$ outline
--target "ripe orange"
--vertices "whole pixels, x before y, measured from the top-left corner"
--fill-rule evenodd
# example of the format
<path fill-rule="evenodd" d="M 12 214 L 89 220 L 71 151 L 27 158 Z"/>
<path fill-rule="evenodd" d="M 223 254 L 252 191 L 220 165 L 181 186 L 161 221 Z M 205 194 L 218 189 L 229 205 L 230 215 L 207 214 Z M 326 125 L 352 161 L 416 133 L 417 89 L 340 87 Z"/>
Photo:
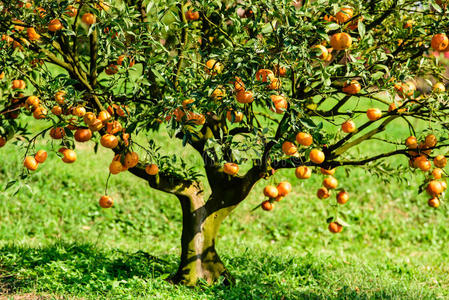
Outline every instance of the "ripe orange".
<path fill-rule="evenodd" d="M 438 208 L 440 204 L 440 200 L 436 197 L 432 198 L 428 200 L 428 204 L 429 206 L 434 208 Z"/>
<path fill-rule="evenodd" d="M 54 19 L 52 20 L 51 20 L 48 26 L 48 30 L 52 32 L 55 32 L 60 30 L 64 27 L 59 19 Z"/>
<path fill-rule="evenodd" d="M 32 41 L 37 41 L 39 40 L 41 36 L 36 32 L 34 28 L 30 27 L 28 28 L 27 29 L 27 35 L 29 40 Z"/>
<path fill-rule="evenodd" d="M 445 92 L 446 88 L 445 90 L 445 85 L 443 83 L 439 82 L 438 82 L 434 84 L 432 88 L 434 92 L 439 93 Z"/>
<path fill-rule="evenodd" d="M 39 164 L 38 163 L 35 158 L 31 156 L 27 156 L 24 161 L 24 165 L 27 169 L 31 171 L 35 171 L 38 167 Z"/>
<path fill-rule="evenodd" d="M 340 233 L 342 231 L 343 227 L 342 225 L 337 222 L 330 222 L 328 226 L 328 230 L 332 233 Z"/>
<path fill-rule="evenodd" d="M 220 100 L 224 98 L 226 96 L 226 92 L 225 90 L 222 86 L 218 86 L 211 94 L 210 97 L 216 100 Z"/>
<path fill-rule="evenodd" d="M 54 139 L 61 139 L 65 136 L 65 132 L 63 128 L 59 127 L 55 127 L 51 129 L 49 135 L 50 133 L 50 137 L 52 137 Z"/>
<path fill-rule="evenodd" d="M 352 132 L 356 131 L 356 127 L 355 123 L 351 120 L 346 120 L 341 126 L 342 131 L 346 133 L 352 133 Z"/>
<path fill-rule="evenodd" d="M 418 142 L 416 138 L 417 137 L 411 136 L 406 139 L 405 144 L 409 149 L 414 149 L 418 148 Z"/>
<path fill-rule="evenodd" d="M 100 140 L 101 145 L 107 148 L 108 148 L 112 149 L 117 147 L 119 142 L 117 137 L 113 135 L 109 134 L 106 134 L 102 136 Z"/>
<path fill-rule="evenodd" d="M 425 139 L 424 146 L 427 148 L 432 148 L 436 146 L 438 140 L 437 139 L 435 135 L 431 134 L 428 134 Z"/>
<path fill-rule="evenodd" d="M 117 65 L 113 64 L 109 64 L 105 69 L 105 73 L 108 75 L 113 75 L 117 73 L 118 71 L 119 70 Z"/>
<path fill-rule="evenodd" d="M 312 149 L 309 155 L 309 157 L 312 162 L 316 164 L 320 164 L 325 161 L 325 156 L 323 152 L 317 149 Z"/>
<path fill-rule="evenodd" d="M 336 33 L 331 37 L 330 42 L 331 47 L 336 50 L 344 50 L 350 48 L 352 44 L 352 39 L 350 35 L 346 33 L 342 32 L 344 33 Z"/>
<path fill-rule="evenodd" d="M 25 81 L 18 79 L 20 80 L 13 80 L 12 83 L 12 89 L 22 89 L 22 90 L 26 88 L 26 84 Z"/>
<path fill-rule="evenodd" d="M 238 123 L 242 121 L 244 116 L 242 112 L 232 111 L 234 110 L 229 110 L 228 112 L 227 110 L 226 118 L 227 118 L 229 122 Z"/>
<path fill-rule="evenodd" d="M 215 75 L 219 74 L 223 71 L 224 67 L 222 64 L 214 59 L 211 59 L 206 62 L 206 66 L 205 70 L 207 74 L 211 75 Z"/>
<path fill-rule="evenodd" d="M 431 47 L 436 51 L 441 51 L 445 49 L 449 44 L 449 40 L 445 33 L 438 33 L 440 34 L 435 34 L 432 38 L 431 43 Z"/>
<path fill-rule="evenodd" d="M 123 167 L 120 161 L 116 160 L 113 160 L 110 164 L 109 169 L 110 173 L 114 175 L 115 175 L 123 171 Z"/>
<path fill-rule="evenodd" d="M 65 101 L 65 97 L 66 93 L 63 91 L 58 91 L 55 95 L 55 100 L 58 104 L 63 105 Z"/>
<path fill-rule="evenodd" d="M 441 155 L 437 155 L 434 159 L 434 162 L 433 160 L 435 167 L 441 168 L 444 168 L 446 166 L 447 162 L 447 160 L 445 156 Z"/>
<path fill-rule="evenodd" d="M 155 164 L 150 164 L 148 165 L 147 165 L 145 169 L 146 173 L 152 176 L 153 176 L 157 174 L 158 174 L 159 170 L 158 166 Z"/>
<path fill-rule="evenodd" d="M 267 69 L 261 69 L 257 71 L 255 76 L 257 81 L 268 82 L 273 76 L 274 78 L 274 74 L 271 70 Z"/>
<path fill-rule="evenodd" d="M 323 181 L 323 186 L 327 188 L 328 189 L 333 189 L 337 188 L 338 184 L 338 182 L 336 178 L 332 176 L 327 176 Z"/>
<path fill-rule="evenodd" d="M 101 120 L 97 119 L 96 119 L 89 125 L 89 129 L 94 132 L 97 131 L 101 130 L 103 127 L 103 122 Z"/>
<path fill-rule="evenodd" d="M 317 191 L 317 197 L 320 199 L 325 199 L 329 197 L 330 195 L 329 190 L 325 187 L 320 187 Z"/>
<path fill-rule="evenodd" d="M 295 173 L 296 177 L 299 179 L 306 179 L 310 178 L 312 173 L 312 169 L 306 166 L 300 166 L 296 168 Z"/>
<path fill-rule="evenodd" d="M 40 101 L 38 97 L 34 96 L 29 96 L 25 102 L 27 108 L 35 108 L 39 107 L 40 103 Z"/>
<path fill-rule="evenodd" d="M 419 169 L 425 172 L 429 171 L 430 170 L 432 166 L 431 167 L 431 162 L 429 160 L 425 159 L 422 159 L 418 161 L 416 165 Z"/>
<path fill-rule="evenodd" d="M 188 21 L 195 21 L 199 19 L 199 13 L 198 11 L 194 11 L 191 9 L 189 9 L 189 10 L 185 12 L 185 16 Z"/>
<path fill-rule="evenodd" d="M 279 193 L 276 187 L 272 185 L 269 185 L 264 188 L 263 192 L 265 196 L 271 198 L 269 199 L 276 198 L 279 194 Z"/>
<path fill-rule="evenodd" d="M 382 116 L 382 111 L 380 109 L 376 108 L 371 108 L 367 110 L 367 116 L 370 121 L 375 121 L 381 118 Z"/>
<path fill-rule="evenodd" d="M 69 16 L 70 17 L 75 17 L 77 14 L 77 10 L 78 12 L 77 8 L 71 5 L 70 5 L 68 6 L 67 6 L 65 14 Z"/>
<path fill-rule="evenodd" d="M 285 66 L 281 66 L 277 64 L 276 66 L 275 64 L 274 71 L 275 75 L 278 76 L 282 77 L 286 76 L 287 72 L 287 68 Z"/>
<path fill-rule="evenodd" d="M 77 129 L 74 135 L 75 140 L 79 142 L 85 142 L 89 141 L 92 137 L 92 132 L 90 129 L 84 128 L 80 128 L 78 129 Z"/>
<path fill-rule="evenodd" d="M 77 107 L 76 107 L 72 110 L 72 114 L 79 117 L 83 117 L 86 113 L 86 111 L 85 107 L 79 106 Z"/>
<path fill-rule="evenodd" d="M 287 141 L 285 141 L 282 145 L 282 151 L 287 155 L 291 156 L 297 153 L 297 148 L 295 144 L 291 142 Z"/>
<path fill-rule="evenodd" d="M 42 119 L 46 118 L 46 117 L 48 113 L 47 109 L 41 106 L 40 106 L 35 109 L 34 109 L 33 113 L 33 117 L 36 119 Z"/>
<path fill-rule="evenodd" d="M 296 140 L 298 144 L 308 147 L 308 146 L 312 145 L 313 141 L 313 137 L 308 133 L 303 132 L 299 132 L 296 136 Z"/>
<path fill-rule="evenodd" d="M 62 113 L 62 108 L 59 106 L 54 106 L 51 111 L 52 111 L 52 113 L 58 116 L 60 116 Z"/>
<path fill-rule="evenodd" d="M 105 111 L 100 111 L 100 113 L 98 115 L 97 119 L 104 123 L 105 122 L 109 121 L 111 119 L 111 115 L 108 113 L 110 112 L 108 112 L 104 110 Z"/>
<path fill-rule="evenodd" d="M 87 126 L 88 125 L 92 125 L 95 121 L 97 119 L 94 113 L 90 112 L 87 112 L 83 117 L 83 119 Z"/>
<path fill-rule="evenodd" d="M 76 161 L 77 157 L 75 151 L 74 151 L 70 149 L 66 149 L 61 153 L 63 154 L 62 161 L 66 163 L 74 163 Z"/>
<path fill-rule="evenodd" d="M 100 207 L 104 208 L 108 208 L 112 207 L 114 203 L 112 198 L 109 196 L 105 196 L 107 195 L 100 197 L 99 203 Z"/>
<path fill-rule="evenodd" d="M 335 168 L 331 169 L 320 168 L 321 173 L 325 175 L 334 175 L 335 173 Z"/>
<path fill-rule="evenodd" d="M 127 168 L 132 168 L 136 166 L 138 164 L 139 160 L 138 154 L 135 152 L 129 152 L 125 155 L 124 166 Z"/>
<path fill-rule="evenodd" d="M 280 89 L 281 85 L 281 80 L 280 82 L 279 78 L 273 77 L 272 76 L 270 84 L 268 86 L 269 89 L 272 90 L 276 90 Z"/>
<path fill-rule="evenodd" d="M 224 164 L 223 172 L 229 175 L 233 175 L 232 176 L 237 174 L 239 170 L 239 166 L 235 163 L 234 163 L 229 162 Z"/>
<path fill-rule="evenodd" d="M 237 102 L 242 103 L 249 103 L 253 102 L 254 99 L 253 92 L 249 91 L 245 91 L 244 89 L 237 91 L 236 98 Z"/>
<path fill-rule="evenodd" d="M 34 157 L 37 162 L 40 163 L 44 163 L 46 160 L 48 155 L 46 151 L 44 150 L 39 150 L 35 155 Z"/>
<path fill-rule="evenodd" d="M 275 198 L 274 201 L 279 202 L 285 197 L 279 196 Z"/>
<path fill-rule="evenodd" d="M 407 98 L 413 96 L 415 91 L 416 91 L 416 85 L 411 81 L 406 81 L 408 82 L 397 84 L 394 85 L 394 86 L 398 93 L 398 95 L 402 98 Z M 402 105 L 397 105 L 399 106 L 403 105 L 401 104 Z"/>
<path fill-rule="evenodd" d="M 117 60 L 117 65 L 120 65 L 121 66 L 126 57 L 130 57 L 126 55 L 120 55 Z M 129 65 L 129 67 L 133 67 L 135 64 L 135 63 L 134 59 L 130 58 Z"/>
<path fill-rule="evenodd" d="M 206 120 L 204 115 L 202 114 L 195 113 L 191 112 L 188 112 L 187 115 L 187 119 L 191 121 L 195 124 L 198 125 L 202 125 L 204 124 Z"/>
<path fill-rule="evenodd" d="M 336 198 L 338 203 L 343 205 L 344 204 L 349 200 L 349 195 L 346 191 L 342 190 L 344 191 L 340 191 L 337 195 Z"/>
<path fill-rule="evenodd" d="M 433 168 L 432 175 L 434 179 L 441 179 L 443 174 L 443 170 L 439 168 L 435 168 L 434 170 Z"/>
<path fill-rule="evenodd" d="M 289 182 L 285 181 L 284 182 L 280 182 L 277 187 L 278 192 L 278 196 L 280 196 L 284 197 L 291 192 L 292 188 L 291 184 Z"/>
<path fill-rule="evenodd" d="M 233 82 L 234 88 L 236 92 L 238 92 L 244 90 L 245 90 L 245 85 L 243 81 L 238 77 L 236 76 L 234 81 Z"/>
<path fill-rule="evenodd" d="M 265 201 L 263 201 L 261 205 L 262 209 L 266 211 L 270 211 L 274 208 L 274 204 L 267 200 Z"/>
<path fill-rule="evenodd" d="M 335 17 L 337 21 L 337 23 L 341 24 L 346 22 L 350 20 L 353 16 L 353 10 L 354 9 L 345 7 L 346 8 L 342 8 L 336 13 Z"/>
<path fill-rule="evenodd" d="M 95 23 L 96 21 L 96 16 L 94 14 L 90 13 L 85 13 L 84 15 L 83 13 L 82 19 L 81 19 L 83 23 L 84 23 L 89 26 Z"/>
<path fill-rule="evenodd" d="M 320 44 L 318 45 L 314 45 L 312 48 L 313 51 L 316 52 L 318 57 L 323 60 L 326 60 L 329 54 L 327 48 L 324 46 Z"/>
<path fill-rule="evenodd" d="M 441 182 L 434 180 L 433 180 L 428 183 L 426 190 L 428 194 L 434 197 L 439 195 L 444 191 L 444 187 L 441 184 Z"/>
<path fill-rule="evenodd" d="M 360 92 L 361 88 L 361 84 L 356 80 L 352 80 L 349 84 L 347 83 L 345 83 L 342 89 L 343 92 L 352 95 L 354 95 Z"/>
<path fill-rule="evenodd" d="M 274 110 L 272 109 L 274 111 L 279 114 L 280 114 L 284 113 L 287 109 L 288 107 L 288 103 L 285 97 L 281 95 L 271 95 L 270 97 L 273 103 L 275 108 Z"/>

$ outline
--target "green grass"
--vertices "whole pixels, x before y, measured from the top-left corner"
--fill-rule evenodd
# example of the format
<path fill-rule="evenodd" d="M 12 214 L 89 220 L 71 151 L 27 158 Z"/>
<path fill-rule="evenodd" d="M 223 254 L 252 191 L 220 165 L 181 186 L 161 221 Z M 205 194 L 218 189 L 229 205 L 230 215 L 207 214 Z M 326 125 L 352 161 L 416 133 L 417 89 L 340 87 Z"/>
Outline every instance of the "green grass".
<path fill-rule="evenodd" d="M 427 208 L 427 197 L 417 193 L 422 175 L 404 174 L 405 182 L 386 184 L 382 178 L 374 177 L 359 168 L 348 173 L 339 168 L 336 175 L 341 185 L 350 192 L 351 200 L 344 206 L 339 208 L 341 216 L 350 224 L 341 234 L 333 235 L 328 232 L 325 220 L 334 213 L 334 195 L 326 201 L 318 200 L 314 195 L 323 177 L 317 174 L 307 181 L 296 180 L 293 170 L 280 170 L 270 181 L 261 181 L 254 189 L 247 200 L 226 220 L 221 228 L 217 248 L 236 280 L 236 284 L 230 287 L 219 284 L 211 287 L 188 288 L 170 285 L 165 279 L 176 270 L 180 250 L 181 210 L 175 197 L 150 189 L 146 183 L 125 172 L 112 177 L 109 184 L 109 192 L 115 200 L 114 208 L 106 210 L 98 208 L 97 202 L 104 189 L 112 153 L 103 149 L 94 155 L 92 144 L 77 147 L 78 161 L 72 165 L 63 164 L 53 151 L 47 161 L 29 178 L 3 192 L 7 183 L 21 174 L 22 153 L 10 144 L 0 150 L 0 263 L 0 294 L 36 294 L 91 299 L 105 298 L 112 299 L 158 298 L 165 299 L 327 299 L 367 298 L 442 299 L 449 297 L 448 254 L 449 231 L 446 224 L 449 215 L 444 201 L 438 210 Z M 265 183 L 289 180 L 293 185 L 293 192 L 269 212 L 251 210 L 263 200 L 262 190 Z M 187 148 L 167 143 L 165 136 L 155 136 L 160 146 L 172 153 L 177 153 L 193 164 L 199 164 L 200 158 Z M 391 126 L 390 136 L 405 138 L 408 134 L 406 126 Z M 372 142 L 361 150 L 378 151 L 385 146 Z M 52 144 L 42 142 L 38 147 L 51 150 Z M 404 158 L 396 163 L 407 163 Z M 13 194 L 21 186 L 19 193 Z"/>

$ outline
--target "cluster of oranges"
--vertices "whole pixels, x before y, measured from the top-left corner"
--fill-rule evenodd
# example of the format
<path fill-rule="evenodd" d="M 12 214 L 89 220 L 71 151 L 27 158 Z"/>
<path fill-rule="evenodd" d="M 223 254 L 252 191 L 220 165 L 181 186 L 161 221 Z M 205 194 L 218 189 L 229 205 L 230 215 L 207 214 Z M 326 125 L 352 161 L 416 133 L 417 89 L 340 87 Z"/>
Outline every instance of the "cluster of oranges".
<path fill-rule="evenodd" d="M 40 163 L 44 163 L 46 160 L 48 155 L 46 151 L 44 150 L 40 150 L 33 156 L 26 156 L 24 160 L 24 165 L 28 170 L 32 170 L 33 171 L 37 169 L 39 164 Z"/>
<path fill-rule="evenodd" d="M 276 186 L 272 185 L 268 185 L 264 188 L 263 192 L 264 196 L 268 197 L 269 199 L 262 202 L 261 205 L 262 209 L 267 211 L 271 211 L 274 207 L 274 202 L 279 202 L 292 191 L 292 187 L 290 183 L 286 181 L 282 182 L 281 182 Z"/>
<path fill-rule="evenodd" d="M 425 137 L 424 141 L 420 142 L 413 136 L 408 137 L 405 142 L 406 147 L 410 150 L 408 152 L 411 157 L 409 163 L 410 167 L 417 168 L 426 173 L 429 174 L 427 181 L 426 192 L 432 197 L 428 201 L 429 206 L 437 208 L 440 204 L 440 195 L 447 187 L 446 181 L 442 180 L 445 173 L 443 169 L 447 164 L 447 158 L 443 155 L 438 155 L 434 157 L 432 162 L 431 155 L 432 149 L 437 145 L 438 141 L 435 135 L 430 134 Z M 432 163 L 433 162 L 434 167 L 432 170 Z"/>

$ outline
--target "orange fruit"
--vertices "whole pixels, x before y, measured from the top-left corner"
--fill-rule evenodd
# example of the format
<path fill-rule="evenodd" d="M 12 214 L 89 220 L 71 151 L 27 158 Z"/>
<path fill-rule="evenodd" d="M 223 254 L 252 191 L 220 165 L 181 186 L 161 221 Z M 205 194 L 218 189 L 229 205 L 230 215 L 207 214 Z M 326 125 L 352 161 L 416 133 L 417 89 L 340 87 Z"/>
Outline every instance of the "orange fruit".
<path fill-rule="evenodd" d="M 104 208 L 108 208 L 112 207 L 114 203 L 112 198 L 109 196 L 105 196 L 107 195 L 100 197 L 99 203 L 100 207 Z"/>
<path fill-rule="evenodd" d="M 285 97 L 281 95 L 271 95 L 270 97 L 273 103 L 275 108 L 274 110 L 272 109 L 274 111 L 279 114 L 280 114 L 284 113 L 287 109 L 288 107 L 288 103 Z"/>
<path fill-rule="evenodd" d="M 434 208 L 438 208 L 440 204 L 440 200 L 436 197 L 432 198 L 428 200 L 428 204 L 429 206 Z"/>
<path fill-rule="evenodd" d="M 223 99 L 226 95 L 226 93 L 225 89 L 221 86 L 219 86 L 211 93 L 210 97 L 214 99 L 219 100 Z"/>
<path fill-rule="evenodd" d="M 427 148 L 431 148 L 435 147 L 438 141 L 435 135 L 431 134 L 428 134 L 425 139 L 424 146 Z"/>
<path fill-rule="evenodd" d="M 117 73 L 118 71 L 119 70 L 117 65 L 113 64 L 109 64 L 105 69 L 106 70 L 104 70 L 107 75 L 113 75 Z"/>
<path fill-rule="evenodd" d="M 61 139 L 65 136 L 65 132 L 63 128 L 59 127 L 55 127 L 51 129 L 49 135 L 54 139 Z"/>
<path fill-rule="evenodd" d="M 337 222 L 330 222 L 328 226 L 328 230 L 332 233 L 340 233 L 342 231 L 343 227 L 342 225 Z"/>
<path fill-rule="evenodd" d="M 338 23 L 340 24 L 345 23 L 350 20 L 353 16 L 353 10 L 354 9 L 345 7 L 346 8 L 342 8 L 336 13 L 335 17 Z"/>
<path fill-rule="evenodd" d="M 77 10 L 78 12 L 77 8 L 71 5 L 70 5 L 68 6 L 67 6 L 65 14 L 69 16 L 70 17 L 75 17 L 77 14 Z"/>
<path fill-rule="evenodd" d="M 205 70 L 207 74 L 212 75 L 216 75 L 222 72 L 224 68 L 224 66 L 219 62 L 214 59 L 211 59 L 206 62 L 206 68 Z"/>
<path fill-rule="evenodd" d="M 88 124 L 88 126 L 93 124 L 97 118 L 96 118 L 95 114 L 91 112 L 87 112 L 83 117 L 84 122 L 85 122 L 87 126 Z"/>
<path fill-rule="evenodd" d="M 330 194 L 327 188 L 325 187 L 320 187 L 317 191 L 317 197 L 320 199 L 325 199 L 329 197 L 330 195 Z"/>
<path fill-rule="evenodd" d="M 126 57 L 130 57 L 126 55 L 120 55 L 117 60 L 117 65 L 120 65 L 121 66 Z M 135 63 L 134 59 L 130 58 L 129 65 L 129 67 L 133 67 L 135 64 Z"/>
<path fill-rule="evenodd" d="M 30 27 L 28 28 L 27 29 L 27 35 L 29 40 L 32 41 L 37 41 L 39 40 L 41 36 L 36 32 L 34 28 Z"/>
<path fill-rule="evenodd" d="M 435 34 L 432 38 L 431 43 L 431 47 L 436 51 L 441 51 L 448 47 L 449 43 L 448 37 L 443 33 L 438 33 L 440 34 Z"/>
<path fill-rule="evenodd" d="M 138 164 L 139 160 L 138 154 L 135 152 L 129 152 L 125 155 L 124 166 L 127 168 L 132 168 L 136 166 Z"/>
<path fill-rule="evenodd" d="M 278 76 L 282 77 L 286 76 L 287 72 L 287 68 L 285 66 L 275 65 L 274 70 L 275 70 L 274 72 L 276 76 Z"/>
<path fill-rule="evenodd" d="M 257 81 L 268 82 L 273 76 L 274 78 L 274 74 L 271 70 L 267 69 L 261 69 L 257 71 L 255 75 Z"/>
<path fill-rule="evenodd" d="M 433 161 L 435 166 L 436 167 L 440 168 L 444 168 L 446 166 L 447 162 L 447 160 L 445 156 L 441 155 L 437 155 L 434 159 Z"/>
<path fill-rule="evenodd" d="M 342 32 L 344 33 L 336 33 L 331 37 L 330 42 L 331 47 L 336 50 L 344 50 L 350 48 L 352 44 L 352 39 L 350 35 L 346 33 Z"/>
<path fill-rule="evenodd" d="M 351 133 L 356 131 L 356 127 L 355 123 L 351 120 L 346 120 L 341 126 L 342 131 L 346 133 Z"/>
<path fill-rule="evenodd" d="M 25 102 L 26 106 L 29 108 L 35 108 L 39 107 L 40 103 L 40 101 L 38 97 L 34 96 L 29 96 Z"/>
<path fill-rule="evenodd" d="M 39 164 L 38 163 L 35 158 L 31 156 L 27 156 L 24 161 L 24 165 L 27 169 L 31 171 L 35 171 L 38 167 Z"/>
<path fill-rule="evenodd" d="M 347 82 L 342 89 L 343 92 L 352 95 L 354 95 L 360 92 L 361 88 L 361 87 L 360 83 L 356 80 L 352 80 L 349 84 Z"/>
<path fill-rule="evenodd" d="M 434 197 L 440 195 L 444 190 L 444 189 L 440 182 L 435 180 L 433 180 L 428 183 L 426 190 L 428 194 Z"/>
<path fill-rule="evenodd" d="M 63 91 L 58 91 L 55 95 L 55 100 L 58 104 L 63 105 L 65 101 L 65 97 L 66 93 Z"/>
<path fill-rule="evenodd" d="M 271 80 L 270 84 L 268 86 L 269 89 L 272 90 L 276 90 L 280 89 L 281 85 L 281 81 L 277 78 L 276 77 L 272 77 Z"/>
<path fill-rule="evenodd" d="M 224 164 L 223 172 L 227 174 L 232 176 L 237 174 L 239 170 L 239 166 L 235 163 L 234 163 L 229 162 Z"/>
<path fill-rule="evenodd" d="M 336 197 L 337 199 L 337 203 L 342 204 L 342 205 L 346 203 L 349 199 L 349 195 L 346 191 L 342 190 L 344 191 L 340 191 L 337 195 Z"/>
<path fill-rule="evenodd" d="M 105 122 L 109 121 L 111 118 L 111 117 L 110 113 L 104 110 L 105 111 L 100 111 L 100 113 L 98 115 L 97 119 L 104 123 Z"/>
<path fill-rule="evenodd" d="M 110 173 L 114 175 L 118 174 L 123 171 L 123 167 L 120 161 L 114 160 L 110 163 L 109 168 Z"/>
<path fill-rule="evenodd" d="M 418 148 L 418 142 L 416 138 L 417 137 L 411 136 L 406 139 L 405 144 L 409 149 L 414 149 Z"/>
<path fill-rule="evenodd" d="M 103 122 L 101 120 L 97 119 L 96 119 L 89 125 L 89 129 L 94 132 L 97 131 L 101 130 L 103 127 Z"/>
<path fill-rule="evenodd" d="M 308 133 L 303 132 L 299 132 L 296 136 L 296 140 L 298 144 L 308 147 L 308 146 L 312 145 L 313 141 L 313 137 Z"/>
<path fill-rule="evenodd" d="M 76 161 L 77 157 L 75 151 L 74 151 L 70 149 L 66 149 L 61 153 L 63 154 L 62 161 L 66 163 L 74 163 Z"/>
<path fill-rule="evenodd" d="M 206 120 L 204 115 L 202 114 L 195 113 L 191 112 L 188 112 L 187 115 L 187 119 L 191 121 L 195 124 L 198 125 L 202 125 L 204 124 Z"/>
<path fill-rule="evenodd" d="M 64 27 L 59 19 L 53 19 L 53 21 L 52 19 L 48 25 L 48 30 L 52 32 L 55 32 L 60 30 Z"/>
<path fill-rule="evenodd" d="M 311 177 L 312 172 L 311 168 L 310 168 L 306 166 L 298 166 L 295 171 L 295 174 L 298 179 L 307 179 Z"/>
<path fill-rule="evenodd" d="M 272 198 L 276 198 L 279 194 L 279 193 L 276 187 L 272 185 L 269 185 L 264 188 L 263 192 L 266 197 Z"/>
<path fill-rule="evenodd" d="M 320 172 L 325 175 L 334 175 L 335 173 L 335 168 L 331 169 L 320 168 Z"/>
<path fill-rule="evenodd" d="M 239 112 L 231 110 L 229 111 L 227 111 L 226 118 L 227 118 L 229 122 L 234 123 L 238 123 L 242 121 L 244 116 L 242 112 Z"/>
<path fill-rule="evenodd" d="M 86 113 L 86 109 L 84 107 L 80 106 L 77 107 L 76 107 L 72 110 L 72 114 L 78 117 L 83 117 Z"/>
<path fill-rule="evenodd" d="M 60 116 L 62 113 L 62 108 L 59 106 L 54 106 L 51 111 L 52 111 L 52 113 L 58 116 Z"/>
<path fill-rule="evenodd" d="M 109 134 L 106 134 L 101 137 L 100 142 L 102 146 L 108 148 L 112 149 L 117 147 L 119 142 L 117 137 L 113 135 Z"/>
<path fill-rule="evenodd" d="M 381 118 L 382 116 L 382 111 L 380 109 L 376 108 L 369 108 L 366 113 L 369 120 L 371 121 L 375 121 Z"/>
<path fill-rule="evenodd" d="M 123 128 L 120 122 L 116 121 L 111 121 L 106 124 L 106 129 L 107 133 L 111 134 L 115 134 L 118 133 L 123 130 Z"/>
<path fill-rule="evenodd" d="M 285 181 L 284 182 L 280 182 L 277 187 L 278 192 L 278 196 L 280 196 L 284 197 L 291 192 L 292 188 L 291 184 L 289 182 Z"/>
<path fill-rule="evenodd" d="M 188 21 L 195 21 L 199 19 L 199 13 L 198 11 L 194 11 L 191 9 L 189 9 L 189 10 L 185 12 L 185 16 Z"/>
<path fill-rule="evenodd" d="M 434 179 L 441 179 L 443 174 L 443 170 L 439 168 L 435 168 L 434 170 L 433 168 L 432 175 Z"/>
<path fill-rule="evenodd" d="M 297 148 L 295 144 L 291 142 L 287 141 L 285 141 L 282 145 L 282 151 L 287 155 L 291 156 L 297 153 Z"/>
<path fill-rule="evenodd" d="M 396 85 L 394 86 L 397 91 L 399 96 L 402 98 L 406 98 L 411 97 L 413 96 L 415 91 L 416 91 L 416 85 L 411 81 L 406 81 L 408 82 L 398 84 L 394 84 Z M 403 105 L 401 104 L 402 105 L 397 105 L 399 106 Z"/>
<path fill-rule="evenodd" d="M 249 91 L 245 91 L 243 88 L 242 90 L 238 91 L 236 95 L 236 98 L 237 102 L 242 103 L 249 103 L 253 102 L 254 99 L 253 92 Z"/>
<path fill-rule="evenodd" d="M 446 88 L 445 90 L 445 85 L 443 84 L 444 83 L 438 82 L 433 85 L 432 90 L 437 93 L 440 93 L 445 92 Z"/>
<path fill-rule="evenodd" d="M 244 90 L 245 90 L 245 85 L 243 81 L 238 77 L 236 76 L 234 81 L 233 82 L 234 88 L 236 92 L 238 92 Z"/>
<path fill-rule="evenodd" d="M 26 84 L 25 81 L 18 79 L 20 80 L 13 80 L 12 83 L 12 89 L 22 89 L 22 90 L 26 88 Z"/>
<path fill-rule="evenodd" d="M 159 170 L 158 166 L 155 164 L 150 164 L 146 166 L 145 170 L 148 175 L 154 176 L 154 175 L 158 174 Z"/>
<path fill-rule="evenodd" d="M 37 162 L 40 163 L 44 163 L 46 160 L 48 155 L 46 151 L 44 150 L 39 150 L 35 155 L 34 157 Z"/>
<path fill-rule="evenodd" d="M 430 161 L 426 159 L 421 159 L 423 160 L 419 160 L 416 165 L 419 169 L 425 172 L 429 171 L 430 170 L 432 166 L 431 167 L 431 163 Z"/>
<path fill-rule="evenodd" d="M 270 211 L 274 208 L 274 204 L 267 200 L 268 201 L 263 201 L 261 205 L 262 209 L 266 211 Z"/>
<path fill-rule="evenodd" d="M 309 155 L 310 160 L 314 163 L 316 164 L 320 164 L 325 161 L 325 156 L 323 152 L 320 150 L 316 149 L 312 149 Z"/>
<path fill-rule="evenodd" d="M 85 142 L 89 141 L 92 137 L 92 132 L 90 129 L 84 128 L 80 128 L 76 130 L 74 136 L 75 140 L 79 142 Z"/>
<path fill-rule="evenodd" d="M 328 189 L 333 189 L 337 188 L 338 184 L 338 182 L 336 178 L 332 176 L 327 176 L 323 181 L 323 186 L 327 188 Z"/>
<path fill-rule="evenodd" d="M 89 26 L 95 23 L 96 21 L 96 16 L 94 14 L 90 13 L 84 13 L 81 19 L 83 23 L 84 23 Z"/>

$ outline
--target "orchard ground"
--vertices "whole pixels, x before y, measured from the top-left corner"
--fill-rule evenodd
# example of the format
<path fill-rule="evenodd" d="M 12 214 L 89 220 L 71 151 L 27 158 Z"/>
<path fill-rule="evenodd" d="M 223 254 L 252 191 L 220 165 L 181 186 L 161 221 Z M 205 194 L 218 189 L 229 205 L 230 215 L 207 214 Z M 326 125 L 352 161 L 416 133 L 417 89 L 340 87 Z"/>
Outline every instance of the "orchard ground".
<path fill-rule="evenodd" d="M 77 145 L 78 160 L 72 165 L 66 165 L 55 155 L 50 142 L 37 144 L 37 149 L 46 149 L 50 156 L 26 182 L 19 182 L 5 191 L 6 184 L 21 174 L 23 155 L 10 143 L 0 150 L 0 294 L 23 294 L 90 299 L 106 298 L 217 299 L 272 298 L 276 299 L 319 298 L 362 298 L 441 299 L 449 297 L 448 229 L 447 222 L 449 215 L 445 200 L 437 210 L 427 206 L 427 195 L 417 193 L 422 174 L 403 173 L 401 183 L 387 176 L 379 178 L 361 169 L 353 169 L 347 174 L 343 168 L 337 169 L 336 178 L 350 194 L 350 201 L 339 208 L 350 225 L 341 234 L 333 235 L 327 229 L 326 219 L 334 213 L 327 202 L 335 203 L 335 193 L 327 200 L 318 200 L 315 194 L 324 176 L 315 172 L 310 180 L 299 181 L 292 170 L 279 170 L 271 180 L 259 182 L 245 202 L 221 226 L 218 249 L 237 282 L 231 287 L 220 285 L 189 288 L 169 284 L 165 279 L 176 271 L 180 249 L 181 212 L 176 198 L 149 188 L 143 180 L 137 180 L 125 172 L 110 178 L 109 193 L 116 200 L 113 209 L 100 209 L 97 199 L 103 194 L 112 152 L 100 147 L 98 154 L 92 153 L 93 142 Z M 293 192 L 275 206 L 273 211 L 251 210 L 263 201 L 262 189 L 269 182 L 274 183 L 288 179 L 293 185 Z M 165 132 L 154 137 L 159 145 L 200 166 L 200 158 L 187 147 L 165 143 Z M 388 139 L 399 142 L 409 134 L 407 128 L 399 120 L 388 132 Z M 373 140 L 357 150 L 368 154 L 381 144 Z M 398 157 L 397 165 L 408 163 L 404 157 Z M 21 191 L 13 196 L 19 186 Z"/>

